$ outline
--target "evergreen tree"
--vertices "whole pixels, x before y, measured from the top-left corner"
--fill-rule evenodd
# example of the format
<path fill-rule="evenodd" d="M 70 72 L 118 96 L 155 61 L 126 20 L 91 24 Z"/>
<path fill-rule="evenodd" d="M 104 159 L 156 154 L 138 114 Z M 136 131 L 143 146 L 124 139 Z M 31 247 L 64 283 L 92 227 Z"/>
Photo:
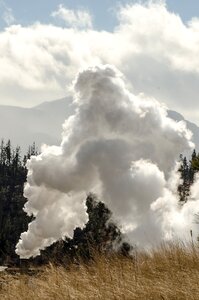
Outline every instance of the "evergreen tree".
<path fill-rule="evenodd" d="M 20 147 L 16 147 L 16 149 L 12 149 L 10 140 L 5 144 L 2 139 L 0 149 L 0 264 L 4 262 L 8 262 L 18 261 L 19 259 L 15 252 L 15 246 L 20 236 L 21 232 L 27 230 L 28 223 L 30 222 L 31 218 L 27 217 L 23 209 L 26 200 L 23 196 L 23 188 L 26 177 L 27 171 L 21 160 Z"/>
<path fill-rule="evenodd" d="M 199 172 L 199 154 L 196 153 L 196 150 L 194 150 L 192 154 L 191 159 L 188 163 L 187 161 L 187 158 L 180 155 L 180 162 L 181 162 L 179 170 L 181 177 L 182 183 L 179 185 L 178 190 L 180 201 L 182 203 L 188 202 L 187 201 L 190 194 L 190 188 L 194 181 L 196 172 Z"/>
<path fill-rule="evenodd" d="M 182 202 L 186 202 L 188 198 L 190 189 L 189 165 L 188 165 L 186 157 L 182 157 L 182 154 L 180 157 L 181 161 L 181 165 L 179 169 L 180 175 L 181 173 L 182 184 L 179 185 L 178 190 L 181 203 Z"/>

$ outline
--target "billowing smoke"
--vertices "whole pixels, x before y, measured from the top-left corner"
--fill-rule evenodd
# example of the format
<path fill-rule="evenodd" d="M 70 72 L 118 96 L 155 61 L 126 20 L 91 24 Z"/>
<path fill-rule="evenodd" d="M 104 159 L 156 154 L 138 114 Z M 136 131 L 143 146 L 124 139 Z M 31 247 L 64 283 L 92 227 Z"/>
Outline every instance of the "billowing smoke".
<path fill-rule="evenodd" d="M 177 166 L 175 162 L 183 151 L 190 150 L 193 146 L 190 133 L 183 122 L 175 122 L 167 117 L 166 108 L 155 100 L 133 95 L 126 89 L 123 76 L 114 67 L 107 65 L 87 69 L 79 73 L 74 84 L 74 102 L 76 106 L 75 113 L 65 121 L 62 143 L 59 147 L 52 146 L 43 148 L 42 153 L 36 157 L 32 157 L 28 163 L 28 175 L 24 193 L 28 200 L 24 207 L 28 215 L 32 215 L 36 218 L 29 225 L 28 231 L 21 234 L 21 238 L 17 245 L 16 251 L 22 259 L 38 255 L 40 251 L 62 237 L 67 236 L 71 237 L 76 226 L 82 227 L 88 219 L 85 208 L 85 200 L 87 192 L 95 192 L 103 202 L 104 201 L 113 213 L 113 218 L 131 241 L 142 245 L 153 244 L 165 239 L 169 240 L 175 237 L 185 237 L 194 226 L 195 213 L 199 210 L 199 198 L 199 192 L 195 184 L 192 194 L 195 198 L 190 201 L 181 208 L 179 207 L 176 192 L 180 179 L 176 172 Z"/>

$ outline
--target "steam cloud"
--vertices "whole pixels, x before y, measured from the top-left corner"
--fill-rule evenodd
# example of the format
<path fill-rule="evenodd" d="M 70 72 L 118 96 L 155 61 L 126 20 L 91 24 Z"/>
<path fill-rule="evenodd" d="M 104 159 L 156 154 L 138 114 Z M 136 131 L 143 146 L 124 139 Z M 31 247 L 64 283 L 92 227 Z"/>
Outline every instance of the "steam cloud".
<path fill-rule="evenodd" d="M 74 100 L 76 107 L 75 113 L 65 121 L 62 143 L 60 147 L 46 146 L 38 157 L 32 157 L 28 163 L 28 175 L 24 193 L 28 200 L 24 207 L 27 214 L 35 216 L 35 220 L 30 223 L 27 232 L 22 233 L 15 252 L 22 258 L 27 258 L 39 255 L 40 251 L 62 237 L 67 236 L 71 237 L 76 226 L 82 227 L 88 219 L 85 209 L 85 202 L 86 193 L 91 192 L 97 193 L 101 200 L 105 202 L 113 213 L 113 218 L 119 225 L 123 233 L 127 235 L 130 240 L 141 245 L 153 244 L 166 239 L 170 240 L 176 237 L 187 237 L 191 228 L 195 232 L 194 214 L 199 211 L 199 190 L 196 182 L 192 189 L 192 198 L 181 209 L 178 205 L 176 190 L 180 180 L 176 170 L 178 166 L 175 161 L 184 150 L 190 150 L 193 146 L 190 133 L 183 122 L 175 122 L 167 117 L 166 108 L 155 100 L 133 95 L 125 88 L 123 75 L 112 66 L 107 65 L 90 68 L 80 72 L 76 79 L 74 86 L 75 93 Z"/>

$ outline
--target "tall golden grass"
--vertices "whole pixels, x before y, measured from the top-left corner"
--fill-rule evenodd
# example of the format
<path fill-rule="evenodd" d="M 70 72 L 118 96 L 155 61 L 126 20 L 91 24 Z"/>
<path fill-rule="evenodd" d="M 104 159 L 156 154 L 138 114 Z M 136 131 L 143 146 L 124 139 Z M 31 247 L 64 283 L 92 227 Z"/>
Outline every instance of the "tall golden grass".
<path fill-rule="evenodd" d="M 122 257 L 117 255 L 112 255 L 108 256 L 96 254 L 93 261 L 88 264 L 83 264 L 72 265 L 67 267 L 50 265 L 44 268 L 42 272 L 34 276 L 22 275 L 10 275 L 6 273 L 0 273 L 0 299 L 19 300 L 35 300 L 39 299 L 48 300 L 56 300 L 71 299 L 78 300 L 99 299 L 108 300 L 116 299 L 120 300 L 124 299 L 155 300 L 176 300 L 181 299 L 194 300 L 199 299 L 199 252 L 197 247 L 192 245 L 188 247 L 182 244 L 168 244 L 162 246 L 158 249 L 151 251 L 151 253 L 135 253 L 133 258 Z"/>

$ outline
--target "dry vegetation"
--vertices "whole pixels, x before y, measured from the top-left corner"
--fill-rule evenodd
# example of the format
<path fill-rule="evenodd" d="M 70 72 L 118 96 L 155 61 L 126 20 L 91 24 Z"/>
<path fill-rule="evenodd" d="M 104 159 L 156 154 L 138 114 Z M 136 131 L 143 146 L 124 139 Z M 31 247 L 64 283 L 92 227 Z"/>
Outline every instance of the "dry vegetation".
<path fill-rule="evenodd" d="M 49 265 L 42 272 L 35 276 L 21 275 L 10 275 L 5 273 L 0 273 L 0 299 L 19 300 L 42 299 L 51 300 L 76 299 L 74 300 L 91 299 L 116 299 L 120 300 L 125 299 L 154 299 L 170 299 L 168 300 L 185 299 L 190 300 L 195 299 L 199 300 L 199 250 L 195 247 L 186 247 L 182 245 L 165 245 L 150 254 L 138 254 L 132 259 L 115 256 L 105 256 L 97 255 L 92 263 L 87 264 L 74 265 L 66 268 Z"/>

